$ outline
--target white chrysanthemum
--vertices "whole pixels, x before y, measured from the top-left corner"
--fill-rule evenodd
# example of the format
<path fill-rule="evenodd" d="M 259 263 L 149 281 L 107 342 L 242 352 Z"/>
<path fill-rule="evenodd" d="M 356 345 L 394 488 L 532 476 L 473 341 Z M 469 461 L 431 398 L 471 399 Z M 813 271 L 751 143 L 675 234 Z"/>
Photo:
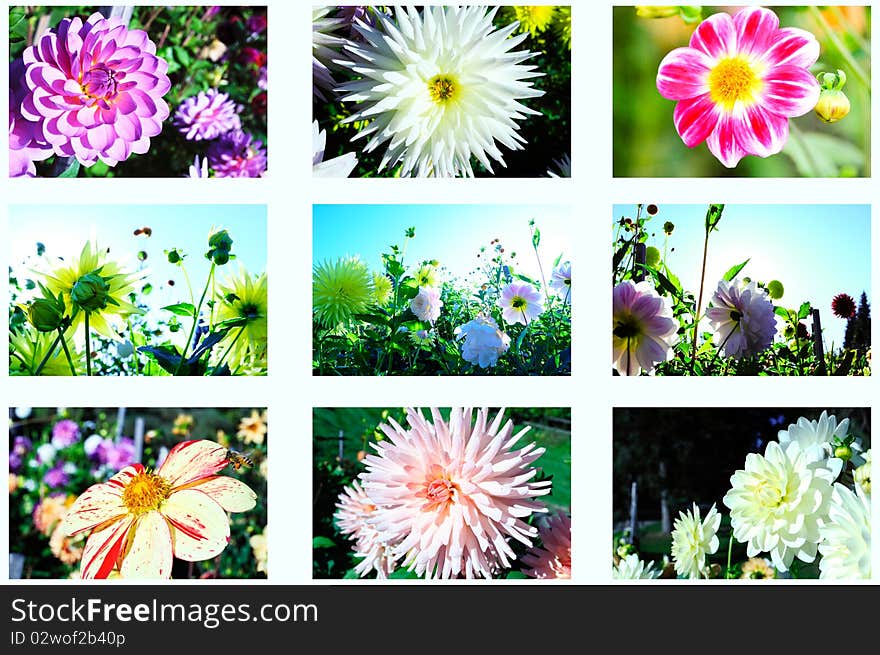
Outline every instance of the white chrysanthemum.
<path fill-rule="evenodd" d="M 378 532 L 367 522 L 367 518 L 377 509 L 357 481 L 354 481 L 351 486 L 344 488 L 336 503 L 337 511 L 334 516 L 339 531 L 354 542 L 353 546 L 355 557 L 362 559 L 355 567 L 355 571 L 362 577 L 366 576 L 370 571 L 375 570 L 379 579 L 384 579 L 395 570 L 396 559 L 390 546 L 381 540 Z"/>
<path fill-rule="evenodd" d="M 637 554 L 633 553 L 621 558 L 612 568 L 612 579 L 656 579 L 661 573 L 661 571 L 655 570 L 653 561 L 646 564 L 641 560 Z"/>
<path fill-rule="evenodd" d="M 758 353 L 770 347 L 777 330 L 774 308 L 765 290 L 758 288 L 755 281 L 747 283 L 736 280 L 729 281 L 721 280 L 712 299 L 712 306 L 705 311 L 715 335 L 716 345 L 723 350 L 723 356 L 737 359 Z"/>
<path fill-rule="evenodd" d="M 863 456 L 864 463 L 853 471 L 854 482 L 867 494 L 871 495 L 871 448 Z"/>
<path fill-rule="evenodd" d="M 748 556 L 754 557 L 761 553 L 768 552 L 775 568 L 782 572 L 788 571 L 795 557 L 804 562 L 811 563 L 816 559 L 820 525 L 828 514 L 833 483 L 839 469 L 828 462 L 812 462 L 796 440 L 784 445 L 772 441 L 768 443 L 764 456 L 753 452 L 747 455 L 744 470 L 737 470 L 731 478 L 731 487 L 722 501 L 729 508 L 734 535 L 739 542 L 746 543 Z"/>
<path fill-rule="evenodd" d="M 704 578 L 707 570 L 707 556 L 716 552 L 719 546 L 719 541 L 717 534 L 721 521 L 721 517 L 714 504 L 702 521 L 699 507 L 693 502 L 692 510 L 680 513 L 674 524 L 671 552 L 675 570 L 678 575 L 693 579 Z"/>
<path fill-rule="evenodd" d="M 842 440 L 848 435 L 849 419 L 845 419 L 838 424 L 835 415 L 828 416 L 827 412 L 823 411 L 818 420 L 810 421 L 803 417 L 799 418 L 795 424 L 789 425 L 787 429 L 778 431 L 778 441 L 783 446 L 796 441 L 811 463 L 816 462 L 827 463 L 828 467 L 834 471 L 837 478 L 843 465 L 843 460 L 832 457 L 833 453 L 832 441 L 836 438 Z"/>
<path fill-rule="evenodd" d="M 313 39 L 313 95 L 321 100 L 325 100 L 324 91 L 332 93 L 337 85 L 333 78 L 330 70 L 333 60 L 340 58 L 340 51 L 347 41 L 333 33 L 346 23 L 345 19 L 327 17 L 333 7 L 313 6 L 312 11 Z"/>
<path fill-rule="evenodd" d="M 548 286 L 568 305 L 571 301 L 571 262 L 567 261 L 555 267 L 552 273 Z"/>
<path fill-rule="evenodd" d="M 474 319 L 454 329 L 455 340 L 463 341 L 461 348 L 462 358 L 469 363 L 478 365 L 482 368 L 486 368 L 496 365 L 499 357 L 508 351 L 510 342 L 510 336 L 500 330 L 496 322 L 491 316 L 480 314 Z"/>
<path fill-rule="evenodd" d="M 349 153 L 324 161 L 323 158 L 326 145 L 326 131 L 320 129 L 316 119 L 313 123 L 313 177 L 348 177 L 359 161 L 354 153 Z"/>
<path fill-rule="evenodd" d="M 354 138 L 371 137 L 363 150 L 369 153 L 388 142 L 379 170 L 401 164 L 401 176 L 473 177 L 472 156 L 492 173 L 492 159 L 505 165 L 496 141 L 513 150 L 520 150 L 525 140 L 519 135 L 516 120 L 537 112 L 520 103 L 522 99 L 540 97 L 544 92 L 534 88 L 530 79 L 543 75 L 524 63 L 535 53 L 514 50 L 528 35 L 513 36 L 517 22 L 497 31 L 492 22 L 499 7 L 490 10 L 479 6 L 430 6 L 422 9 L 395 7 L 394 16 L 377 15 L 375 27 L 357 20 L 355 26 L 364 43 L 348 43 L 345 50 L 352 55 L 351 61 L 337 60 L 361 78 L 340 86 L 343 101 L 360 103 L 359 108 L 346 122 L 371 120 Z"/>
<path fill-rule="evenodd" d="M 548 176 L 552 178 L 571 178 L 571 160 L 569 155 L 565 154 L 563 157 L 552 162 L 552 167 L 547 170 Z"/>
<path fill-rule="evenodd" d="M 514 434 L 512 421 L 503 422 L 503 411 L 490 422 L 487 410 L 452 408 L 448 422 L 444 420 L 439 410 L 433 407 L 430 421 L 417 409 L 407 409 L 408 430 L 391 419 L 379 427 L 388 438 L 372 445 L 376 452 L 365 457 L 366 472 L 360 475 L 364 491 L 378 507 L 366 521 L 378 531 L 383 542 L 394 544 L 394 555 L 403 559 L 402 565 L 426 578 L 489 578 L 510 566 L 517 556 L 508 541 L 515 540 L 530 548 L 539 531 L 524 521 L 533 514 L 547 510 L 537 498 L 550 492 L 550 481 L 534 481 L 538 472 L 533 463 L 545 452 L 534 443 L 515 448 L 529 427 Z"/>
<path fill-rule="evenodd" d="M 859 486 L 855 493 L 841 483 L 834 483 L 828 520 L 820 529 L 821 540 L 817 548 L 822 556 L 819 563 L 820 578 L 844 580 L 861 579 L 871 579 L 871 517 L 870 496 L 865 494 Z"/>

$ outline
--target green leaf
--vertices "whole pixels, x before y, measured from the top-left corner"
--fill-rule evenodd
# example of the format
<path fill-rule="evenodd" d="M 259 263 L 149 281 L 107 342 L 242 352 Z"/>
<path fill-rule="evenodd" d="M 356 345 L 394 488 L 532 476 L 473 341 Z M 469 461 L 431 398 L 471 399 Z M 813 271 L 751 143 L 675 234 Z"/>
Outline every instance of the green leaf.
<path fill-rule="evenodd" d="M 774 309 L 774 312 L 776 315 L 786 319 L 790 319 L 791 310 L 785 308 L 777 305 Z"/>
<path fill-rule="evenodd" d="M 184 303 L 179 303 L 163 307 L 162 310 L 168 311 L 176 315 L 191 318 L 195 316 L 196 310 L 195 306 L 190 303 Z"/>
<path fill-rule="evenodd" d="M 532 243 L 534 248 L 538 248 L 541 239 L 541 235 L 540 230 L 536 227 L 532 235 Z"/>
<path fill-rule="evenodd" d="M 746 266 L 750 260 L 750 257 L 743 262 L 739 264 L 732 267 L 724 274 L 723 279 L 728 282 L 732 281 L 742 270 Z"/>
<path fill-rule="evenodd" d="M 515 273 L 512 277 L 528 283 L 536 287 L 540 287 L 540 284 L 535 280 L 525 275 L 519 273 Z"/>
<path fill-rule="evenodd" d="M 357 320 L 374 325 L 384 326 L 388 326 L 389 321 L 388 317 L 377 314 L 356 314 L 352 316 Z"/>
<path fill-rule="evenodd" d="M 324 548 L 331 548 L 335 546 L 335 542 L 327 537 L 321 536 L 317 536 L 313 538 L 313 549 Z"/>
<path fill-rule="evenodd" d="M 724 208 L 724 204 L 710 204 L 706 214 L 705 227 L 707 233 L 713 230 L 717 229 L 717 225 L 720 221 Z"/>
<path fill-rule="evenodd" d="M 528 579 L 526 575 L 520 571 L 511 571 L 506 575 L 506 579 Z"/>
<path fill-rule="evenodd" d="M 216 323 L 213 328 L 217 331 L 228 330 L 237 327 L 241 327 L 247 324 L 248 320 L 246 317 L 235 317 Z"/>
<path fill-rule="evenodd" d="M 564 253 L 560 253 L 555 260 L 553 264 L 553 268 L 556 268 L 559 264 L 562 258 L 563 254 Z"/>
<path fill-rule="evenodd" d="M 623 244 L 615 253 L 613 257 L 612 266 L 612 272 L 616 272 L 621 263 L 629 250 L 632 243 L 632 238 Z"/>
<path fill-rule="evenodd" d="M 795 138 L 789 138 L 783 152 L 791 158 L 800 175 L 807 177 L 837 177 L 854 171 L 857 175 L 866 168 L 866 153 L 859 147 L 839 137 L 819 132 L 807 132 Z"/>
<path fill-rule="evenodd" d="M 529 330 L 529 326 L 526 326 L 519 334 L 516 340 L 516 351 L 519 352 L 521 348 L 524 339 L 526 335 Z"/>
<path fill-rule="evenodd" d="M 57 175 L 58 178 L 77 178 L 80 168 L 79 161 L 73 158 L 67 167 L 64 171 Z"/>
<path fill-rule="evenodd" d="M 171 346 L 142 346 L 137 349 L 151 356 L 162 369 L 173 375 L 176 371 L 180 363 L 181 358 L 175 347 Z M 180 367 L 182 372 L 185 367 Z"/>
<path fill-rule="evenodd" d="M 180 46 L 174 46 L 174 51 L 176 60 L 184 67 L 189 67 L 192 61 L 192 59 L 188 51 L 184 48 Z"/>
<path fill-rule="evenodd" d="M 805 302 L 801 304 L 801 305 L 798 311 L 798 319 L 802 319 L 807 318 L 810 314 L 811 310 L 811 306 L 809 302 Z"/>

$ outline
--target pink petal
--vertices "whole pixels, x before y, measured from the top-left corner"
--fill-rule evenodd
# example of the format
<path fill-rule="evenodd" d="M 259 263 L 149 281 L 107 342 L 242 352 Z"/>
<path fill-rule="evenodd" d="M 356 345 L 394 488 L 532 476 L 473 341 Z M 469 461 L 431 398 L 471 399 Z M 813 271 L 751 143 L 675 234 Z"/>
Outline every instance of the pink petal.
<path fill-rule="evenodd" d="M 767 50 L 779 26 L 779 20 L 774 12 L 761 7 L 747 7 L 736 14 L 733 19 L 736 27 L 738 51 L 742 53 L 759 55 Z"/>
<path fill-rule="evenodd" d="M 742 121 L 729 114 L 722 113 L 715 129 L 706 140 L 707 146 L 712 154 L 727 168 L 734 168 L 747 153 L 742 147 L 741 143 L 737 138 L 744 128 Z"/>
<path fill-rule="evenodd" d="M 192 488 L 202 492 L 207 495 L 220 505 L 226 512 L 241 512 L 251 510 L 256 504 L 256 495 L 250 487 L 237 479 L 226 476 L 217 476 L 196 483 Z"/>
<path fill-rule="evenodd" d="M 816 106 L 820 93 L 820 87 L 818 81 L 807 69 L 792 65 L 784 65 L 771 68 L 764 77 L 764 87 L 761 93 L 761 102 L 769 111 L 788 117 L 800 116 L 809 112 Z"/>
<path fill-rule="evenodd" d="M 212 558 L 221 553 L 228 543 L 230 532 L 228 517 L 222 507 L 207 495 L 196 489 L 187 489 L 181 491 L 173 492 L 162 506 L 162 512 L 171 527 L 174 546 L 174 556 L 187 561 L 199 561 Z"/>
<path fill-rule="evenodd" d="M 157 473 L 168 481 L 174 487 L 180 487 L 196 480 L 214 475 L 227 466 L 226 449 L 215 442 L 207 440 L 192 440 L 179 443 L 170 452 Z"/>
<path fill-rule="evenodd" d="M 720 11 L 706 19 L 697 27 L 690 40 L 690 47 L 697 49 L 714 58 L 718 58 L 735 54 L 737 45 L 737 37 L 734 22 L 730 15 Z"/>
<path fill-rule="evenodd" d="M 739 122 L 739 126 L 736 127 L 737 139 L 747 153 L 762 157 L 766 157 L 781 151 L 788 138 L 788 118 L 770 112 L 759 105 L 752 105 L 746 108 L 744 117 L 730 118 Z"/>
<path fill-rule="evenodd" d="M 679 100 L 693 97 L 703 94 L 708 90 L 706 82 L 709 71 L 713 63 L 712 59 L 702 52 L 692 48 L 676 48 L 667 54 L 660 63 L 656 81 L 657 89 L 663 97 L 672 100 Z"/>
<path fill-rule="evenodd" d="M 81 566 L 81 578 L 86 579 L 106 579 L 115 566 L 126 542 L 127 535 L 134 518 L 129 516 L 118 522 L 113 523 L 101 530 L 92 533 L 88 539 L 84 548 Z"/>
<path fill-rule="evenodd" d="M 710 94 L 706 93 L 698 97 L 682 100 L 677 103 L 673 115 L 675 127 L 687 147 L 693 147 L 706 140 L 718 124 L 720 113 L 716 105 L 711 101 Z"/>
<path fill-rule="evenodd" d="M 772 40 L 770 47 L 761 58 L 764 62 L 774 66 L 786 64 L 807 68 L 813 65 L 819 57 L 820 45 L 812 33 L 796 28 L 785 28 L 778 31 Z"/>
<path fill-rule="evenodd" d="M 133 536 L 129 550 L 124 556 L 120 569 L 121 577 L 126 578 L 141 579 L 170 578 L 173 560 L 171 531 L 164 518 L 159 512 L 151 511 L 139 516 L 133 528 Z"/>

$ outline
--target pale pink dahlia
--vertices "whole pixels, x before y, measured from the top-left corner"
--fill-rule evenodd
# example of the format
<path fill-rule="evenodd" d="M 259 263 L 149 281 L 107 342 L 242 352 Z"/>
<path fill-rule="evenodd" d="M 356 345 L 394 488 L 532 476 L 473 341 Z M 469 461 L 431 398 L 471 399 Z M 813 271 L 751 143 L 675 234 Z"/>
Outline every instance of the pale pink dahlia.
<path fill-rule="evenodd" d="M 368 521 L 393 548 L 395 556 L 403 559 L 402 566 L 428 578 L 489 578 L 510 566 L 516 556 L 509 542 L 512 538 L 530 548 L 538 530 L 524 521 L 534 513 L 547 510 L 535 497 L 550 493 L 550 481 L 533 481 L 539 471 L 532 465 L 545 451 L 532 443 L 518 449 L 513 448 L 528 430 L 524 429 L 514 435 L 512 422 L 508 421 L 502 426 L 503 412 L 499 412 L 490 424 L 487 409 L 477 410 L 475 419 L 471 409 L 452 408 L 448 423 L 434 407 L 429 420 L 424 418 L 419 410 L 407 409 L 408 430 L 389 418 L 389 424 L 379 426 L 388 439 L 372 445 L 377 452 L 365 457 L 366 472 L 360 475 L 363 488 L 377 508 Z"/>
<path fill-rule="evenodd" d="M 677 102 L 674 112 L 675 127 L 686 145 L 692 148 L 705 140 L 710 151 L 725 167 L 734 168 L 742 157 L 749 154 L 764 157 L 780 152 L 788 137 L 788 119 L 808 113 L 816 105 L 820 92 L 819 84 L 809 70 L 819 56 L 819 43 L 811 33 L 797 28 L 779 28 L 779 19 L 772 11 L 758 7 L 747 7 L 732 17 L 722 12 L 712 15 L 701 23 L 692 35 L 689 46 L 672 50 L 661 62 L 657 77 L 657 87 L 661 95 Z"/>
<path fill-rule="evenodd" d="M 497 303 L 502 310 L 502 318 L 508 323 L 513 324 L 520 323 L 525 326 L 540 316 L 544 309 L 545 298 L 543 293 L 530 284 L 522 282 L 512 282 L 503 288 Z"/>
<path fill-rule="evenodd" d="M 522 571 L 529 577 L 541 579 L 571 579 L 571 519 L 567 514 L 559 512 L 548 518 L 539 521 L 539 535 L 543 546 L 534 548 L 522 557 L 522 564 L 527 568 Z"/>
<path fill-rule="evenodd" d="M 375 569 L 378 579 L 385 579 L 396 567 L 396 560 L 392 548 L 382 540 L 379 532 L 366 521 L 376 510 L 376 506 L 362 489 L 358 481 L 354 481 L 351 486 L 345 488 L 338 498 L 337 511 L 334 516 L 339 531 L 354 542 L 353 546 L 355 557 L 362 559 L 355 567 L 355 571 L 362 577 Z"/>
<path fill-rule="evenodd" d="M 738 359 L 744 356 L 754 355 L 770 347 L 776 332 L 776 319 L 773 305 L 765 291 L 757 286 L 753 280 L 746 284 L 735 279 L 729 282 L 721 279 L 712 300 L 712 306 L 707 309 L 706 313 L 715 335 L 716 345 L 723 350 L 723 356 Z"/>
<path fill-rule="evenodd" d="M 238 114 L 240 108 L 227 95 L 212 88 L 187 98 L 179 106 L 174 116 L 174 124 L 187 140 L 208 140 L 213 139 L 229 131 L 240 129 L 240 120 Z"/>
<path fill-rule="evenodd" d="M 673 358 L 673 347 L 678 341 L 678 322 L 673 318 L 671 301 L 658 295 L 648 281 L 636 283 L 627 279 L 613 288 L 613 366 L 620 375 L 637 375 L 643 370 L 649 373 L 653 371 L 657 363 Z"/>
<path fill-rule="evenodd" d="M 45 33 L 35 44 L 24 51 L 25 79 L 29 92 L 22 102 L 20 110 L 23 117 L 38 124 L 43 136 L 57 155 L 75 157 L 82 165 L 89 166 L 100 160 L 112 166 L 132 155 L 148 152 L 151 138 L 161 133 L 162 123 L 169 115 L 169 108 L 162 98 L 170 88 L 166 61 L 156 56 L 156 46 L 143 30 L 129 30 L 118 17 L 106 19 L 96 12 L 84 22 L 79 17 L 62 20 L 56 29 Z"/>
<path fill-rule="evenodd" d="M 29 92 L 24 80 L 24 63 L 20 58 L 9 64 L 9 177 L 34 177 L 36 173 L 35 161 L 43 161 L 52 155 L 52 146 L 44 139 L 39 124 L 24 118 L 21 114 L 21 102 Z"/>

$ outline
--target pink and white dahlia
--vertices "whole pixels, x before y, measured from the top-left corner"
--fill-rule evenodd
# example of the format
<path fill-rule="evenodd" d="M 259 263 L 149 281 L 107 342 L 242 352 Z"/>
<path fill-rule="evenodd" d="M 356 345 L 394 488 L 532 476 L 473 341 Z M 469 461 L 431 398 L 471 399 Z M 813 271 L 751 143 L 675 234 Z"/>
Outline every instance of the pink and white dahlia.
<path fill-rule="evenodd" d="M 566 261 L 555 267 L 552 273 L 550 282 L 547 284 L 562 299 L 565 304 L 570 304 L 571 300 L 571 261 Z"/>
<path fill-rule="evenodd" d="M 651 373 L 657 364 L 673 357 L 673 347 L 678 341 L 678 324 L 673 317 L 671 301 L 658 295 L 649 282 L 645 281 L 637 283 L 625 280 L 613 288 L 613 313 L 612 328 L 613 366 L 620 375 L 638 375 L 643 371 Z"/>
<path fill-rule="evenodd" d="M 34 45 L 24 50 L 25 79 L 29 92 L 21 103 L 20 112 L 25 119 L 38 123 L 43 137 L 59 156 L 75 157 L 82 165 L 90 166 L 99 160 L 112 166 L 134 154 L 144 154 L 149 150 L 150 139 L 161 132 L 163 121 L 169 116 L 169 109 L 163 98 L 170 88 L 166 62 L 156 55 L 156 47 L 143 30 L 129 30 L 120 18 L 105 18 L 95 12 L 85 22 L 79 17 L 62 20 L 56 29 L 43 34 Z"/>
<path fill-rule="evenodd" d="M 35 161 L 43 161 L 52 155 L 52 146 L 44 139 L 39 123 L 25 119 L 21 113 L 21 103 L 29 92 L 24 79 L 25 66 L 21 59 L 17 59 L 9 64 L 9 177 L 34 177 L 36 173 Z"/>
<path fill-rule="evenodd" d="M 418 294 L 410 301 L 410 308 L 413 313 L 419 320 L 426 321 L 433 323 L 438 319 L 444 302 L 440 298 L 440 290 L 435 287 L 419 287 Z"/>
<path fill-rule="evenodd" d="M 408 430 L 391 419 L 380 427 L 387 439 L 372 445 L 376 452 L 365 457 L 366 470 L 361 476 L 362 488 L 378 508 L 367 520 L 388 543 L 393 543 L 395 556 L 403 559 L 402 566 L 428 578 L 488 578 L 511 566 L 516 556 L 509 542 L 511 538 L 530 548 L 538 530 L 524 521 L 532 514 L 547 511 L 537 497 L 550 493 L 550 481 L 533 481 L 539 471 L 532 465 L 545 451 L 532 443 L 518 449 L 514 447 L 528 431 L 528 427 L 514 434 L 511 420 L 502 425 L 503 412 L 499 412 L 490 423 L 488 411 L 453 408 L 447 422 L 438 409 L 433 408 L 429 420 L 417 409 L 407 409 Z"/>
<path fill-rule="evenodd" d="M 535 547 L 522 557 L 522 564 L 527 568 L 522 571 L 529 577 L 541 579 L 571 579 L 571 517 L 561 512 L 538 522 L 539 536 L 543 546 Z"/>
<path fill-rule="evenodd" d="M 711 153 L 726 167 L 734 168 L 745 154 L 766 157 L 780 152 L 788 137 L 788 119 L 811 112 L 820 95 L 819 83 L 809 70 L 819 56 L 819 43 L 811 33 L 797 28 L 780 28 L 778 17 L 770 10 L 758 7 L 747 7 L 732 17 L 722 11 L 704 20 L 693 33 L 688 47 L 677 48 L 666 55 L 660 65 L 656 82 L 661 96 L 677 102 L 674 112 L 674 124 L 685 145 L 693 147 L 705 141 Z"/>
<path fill-rule="evenodd" d="M 776 319 L 773 306 L 766 291 L 757 287 L 756 282 L 752 281 L 746 284 L 735 279 L 729 282 L 721 279 L 712 300 L 712 306 L 705 311 L 715 334 L 716 344 L 723 352 L 723 356 L 737 359 L 758 353 L 770 347 L 776 332 Z"/>
<path fill-rule="evenodd" d="M 230 534 L 228 512 L 243 512 L 255 507 L 256 495 L 248 486 L 236 479 L 218 474 L 229 465 L 226 448 L 208 440 L 183 441 L 174 447 L 157 471 L 153 472 L 139 464 L 128 465 L 106 482 L 93 485 L 78 497 L 65 516 L 62 525 L 65 536 L 73 536 L 91 531 L 84 549 L 81 572 L 83 579 L 106 578 L 116 568 L 124 578 L 170 578 L 174 557 L 187 561 L 200 561 L 214 558 L 226 548 Z"/>
<path fill-rule="evenodd" d="M 510 342 L 510 336 L 500 330 L 496 322 L 492 317 L 485 314 L 480 314 L 474 319 L 454 329 L 455 340 L 462 341 L 461 354 L 463 359 L 468 362 L 486 368 L 496 365 L 499 357 L 508 351 Z"/>
<path fill-rule="evenodd" d="M 362 578 L 375 569 L 378 579 L 385 579 L 396 567 L 396 559 L 390 545 L 382 541 L 379 532 L 366 521 L 376 510 L 376 506 L 370 499 L 356 480 L 339 494 L 336 512 L 334 516 L 339 531 L 353 541 L 354 556 L 362 560 L 355 566 L 355 570 Z"/>
<path fill-rule="evenodd" d="M 498 302 L 499 306 L 502 310 L 502 318 L 508 323 L 513 324 L 520 323 L 525 326 L 540 316 L 544 309 L 545 298 L 543 293 L 528 283 L 520 282 L 512 282 L 502 289 Z"/>
<path fill-rule="evenodd" d="M 187 140 L 210 140 L 232 130 L 237 130 L 241 127 L 239 115 L 240 108 L 229 98 L 228 94 L 220 92 L 216 89 L 212 88 L 189 97 L 182 101 L 174 115 L 174 124 Z"/>

